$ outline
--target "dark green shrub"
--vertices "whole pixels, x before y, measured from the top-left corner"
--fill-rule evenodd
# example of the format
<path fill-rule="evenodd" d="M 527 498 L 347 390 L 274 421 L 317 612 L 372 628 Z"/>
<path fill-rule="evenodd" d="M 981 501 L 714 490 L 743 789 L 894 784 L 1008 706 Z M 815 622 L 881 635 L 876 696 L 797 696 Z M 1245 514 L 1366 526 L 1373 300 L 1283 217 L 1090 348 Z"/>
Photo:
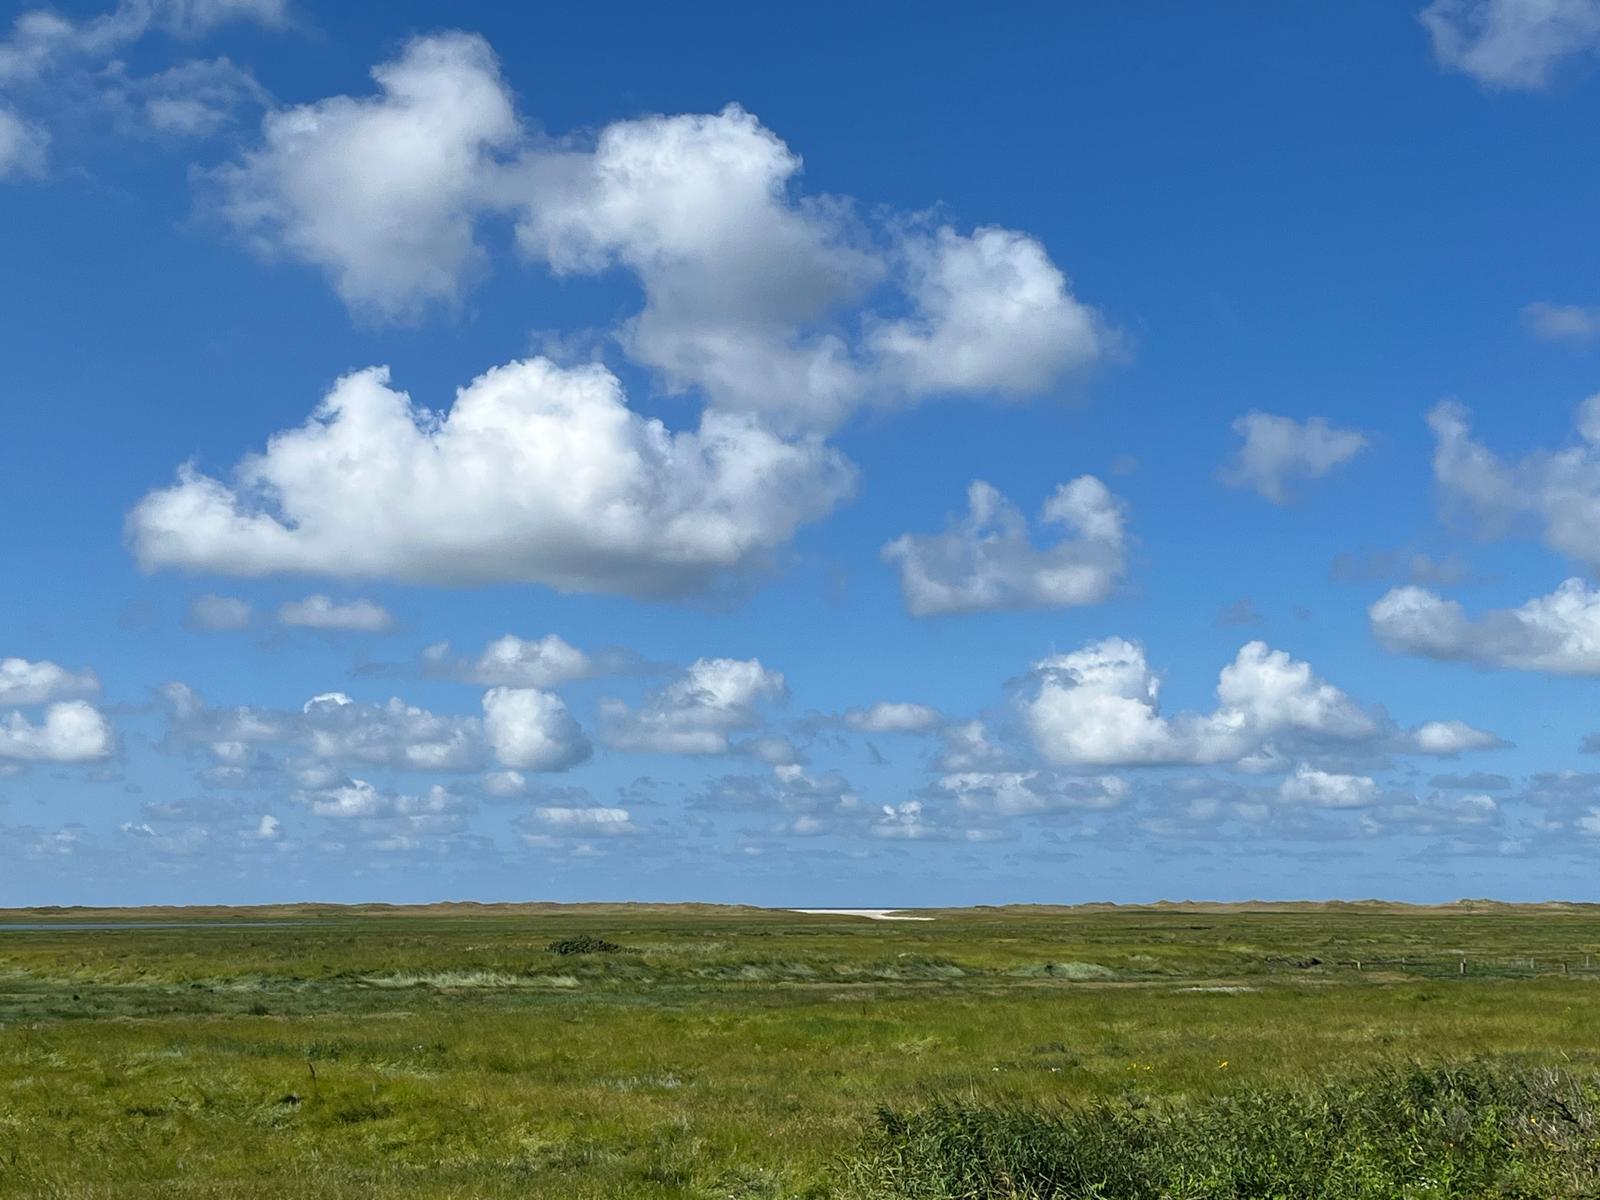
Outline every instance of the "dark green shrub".
<path fill-rule="evenodd" d="M 1446 1067 L 1398 1067 L 1310 1090 L 1259 1091 L 1199 1103 L 1158 1106 L 1126 1101 L 1054 1108 L 1021 1108 L 942 1099 L 910 1113 L 882 1109 L 866 1145 L 847 1173 L 858 1195 L 943 1200 L 1399 1200 L 1426 1197 L 1442 1200 L 1570 1200 L 1600 1196 L 1600 1091 L 1595 1080 L 1553 1070 L 1474 1062 Z"/>
<path fill-rule="evenodd" d="M 549 943 L 546 948 L 548 952 L 559 955 L 578 955 L 600 953 L 615 953 L 621 951 L 622 947 L 604 939 L 585 934 L 576 936 L 557 939 Z"/>

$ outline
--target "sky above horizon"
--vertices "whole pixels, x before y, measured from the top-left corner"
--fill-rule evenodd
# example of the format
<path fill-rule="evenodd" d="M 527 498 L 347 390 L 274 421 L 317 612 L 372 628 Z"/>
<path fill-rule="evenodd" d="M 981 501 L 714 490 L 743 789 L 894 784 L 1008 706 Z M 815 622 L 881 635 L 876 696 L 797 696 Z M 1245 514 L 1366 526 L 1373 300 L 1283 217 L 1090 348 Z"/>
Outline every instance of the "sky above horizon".
<path fill-rule="evenodd" d="M 320 6 L 301 0 L 107 0 L 0 14 L 0 904 L 649 899 L 847 906 L 1204 898 L 1593 899 L 1600 846 L 1600 0 L 1362 0 L 1342 5 L 807 6 Z"/>

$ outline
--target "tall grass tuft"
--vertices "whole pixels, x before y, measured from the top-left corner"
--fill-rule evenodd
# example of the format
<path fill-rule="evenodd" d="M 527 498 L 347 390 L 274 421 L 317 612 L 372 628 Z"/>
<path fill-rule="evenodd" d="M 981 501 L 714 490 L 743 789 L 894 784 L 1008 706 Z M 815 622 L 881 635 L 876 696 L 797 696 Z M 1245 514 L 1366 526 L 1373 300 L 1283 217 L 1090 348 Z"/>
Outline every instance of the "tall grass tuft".
<path fill-rule="evenodd" d="M 1307 1090 L 1256 1091 L 1203 1102 L 1155 1104 L 1134 1100 L 1104 1101 L 1084 1106 L 1018 1107 L 942 1098 L 913 1111 L 879 1110 L 875 1129 L 845 1170 L 854 1196 L 930 1200 L 1358 1200 L 1570 1199 L 1600 1196 L 1600 1081 L 1553 1069 L 1480 1061 L 1448 1066 L 1397 1066 Z"/>

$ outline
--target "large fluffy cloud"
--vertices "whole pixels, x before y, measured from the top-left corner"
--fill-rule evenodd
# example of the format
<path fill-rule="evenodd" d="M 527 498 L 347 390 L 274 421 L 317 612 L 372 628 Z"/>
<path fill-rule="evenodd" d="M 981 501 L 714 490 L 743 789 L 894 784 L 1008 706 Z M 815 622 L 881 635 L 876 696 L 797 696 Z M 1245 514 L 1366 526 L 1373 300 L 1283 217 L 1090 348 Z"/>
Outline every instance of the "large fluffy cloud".
<path fill-rule="evenodd" d="M 1562 583 L 1553 593 L 1533 598 L 1516 609 L 1492 610 L 1472 619 L 1460 603 L 1414 585 L 1391 590 L 1369 608 L 1369 619 L 1374 633 L 1386 647 L 1397 652 L 1436 659 L 1472 662 L 1486 666 L 1580 676 L 1600 675 L 1600 592 L 1575 577 Z"/>
<path fill-rule="evenodd" d="M 1593 55 L 1600 47 L 1600 0 L 1433 0 L 1420 15 L 1440 64 L 1467 74 L 1489 88 L 1537 90 L 1548 86 L 1558 65 L 1568 59 Z"/>
<path fill-rule="evenodd" d="M 912 236 L 901 249 L 909 270 L 905 288 L 915 316 L 875 325 L 869 343 L 910 394 L 991 391 L 1022 393 L 1043 391 L 1065 371 L 1093 363 L 1109 351 L 1112 339 L 1096 311 L 1073 297 L 1065 277 L 1037 240 L 1016 231 L 986 226 L 967 237 L 946 226 L 928 235 Z"/>
<path fill-rule="evenodd" d="M 1248 728 L 1267 735 L 1288 728 L 1343 739 L 1368 737 L 1378 730 L 1378 721 L 1340 689 L 1316 676 L 1309 663 L 1292 659 L 1285 651 L 1273 650 L 1258 640 L 1242 646 L 1234 662 L 1221 669 L 1217 691 L 1225 724 L 1233 726 L 1236 714 Z"/>
<path fill-rule="evenodd" d="M 592 151 L 575 151 L 531 159 L 520 189 L 519 243 L 561 273 L 592 272 L 617 263 L 638 277 L 646 307 L 621 330 L 629 355 L 661 372 L 670 386 L 702 388 L 712 402 L 724 407 L 779 411 L 794 405 L 833 415 L 855 404 L 860 383 L 847 346 L 839 334 L 813 327 L 876 280 L 883 268 L 869 252 L 854 245 L 855 231 L 840 206 L 827 200 L 793 201 L 786 190 L 801 166 L 798 156 L 750 115 L 735 107 L 718 114 L 647 118 L 617 123 L 602 130 Z"/>
<path fill-rule="evenodd" d="M 230 485 L 185 466 L 175 485 L 148 494 L 128 517 L 128 540 L 145 568 L 172 567 L 237 575 L 303 572 L 436 583 L 541 582 L 563 590 L 661 595 L 702 587 L 713 575 L 761 563 L 803 523 L 829 511 L 852 487 L 852 471 L 839 455 L 812 438 L 786 442 L 739 415 L 707 412 L 697 432 L 674 433 L 628 409 L 617 378 L 600 366 L 563 369 L 543 358 L 493 369 L 459 392 L 448 414 L 419 409 L 387 384 L 387 371 L 373 368 L 341 379 L 305 426 L 273 436 L 265 452 L 244 459 Z"/>
<path fill-rule="evenodd" d="M 1032 545 L 1025 516 L 991 485 L 977 480 L 968 489 L 968 513 L 940 534 L 902 536 L 883 547 L 883 558 L 897 568 L 907 609 L 917 616 L 1040 607 L 1064 607 L 1104 602 L 1123 576 L 1126 533 L 1124 506 L 1097 477 L 1083 476 L 1060 486 L 1042 508 L 1040 521 L 1066 530 L 1064 538 L 1041 549 Z"/>
<path fill-rule="evenodd" d="M 519 240 L 525 250 L 561 272 L 592 272 L 614 263 L 633 271 L 645 295 L 644 309 L 619 332 L 626 351 L 676 388 L 698 388 L 716 407 L 757 412 L 778 426 L 827 427 L 862 405 L 892 405 L 933 394 L 1040 392 L 1062 375 L 1104 358 L 1115 341 L 1097 312 L 1074 297 L 1065 277 L 1036 239 L 1012 230 L 982 227 L 970 234 L 896 219 L 877 232 L 862 224 L 843 200 L 791 195 L 801 159 L 752 115 L 733 105 L 717 114 L 643 118 L 606 127 L 592 150 L 531 157 L 521 173 Z M 887 288 L 904 315 L 887 318 L 862 302 L 874 285 Z"/>
<path fill-rule="evenodd" d="M 1052 656 L 1035 665 L 1036 689 L 1023 703 L 1024 721 L 1038 751 L 1050 762 L 1077 765 L 1124 765 L 1181 762 L 1213 762 L 1242 756 L 1249 747 L 1242 715 L 1221 713 L 1210 717 L 1187 715 L 1168 719 L 1158 709 L 1160 681 L 1147 664 L 1141 645 L 1119 638 L 1110 638 L 1065 655 Z"/>
<path fill-rule="evenodd" d="M 16 711 L 0 717 L 0 761 L 9 759 L 27 762 L 71 763 L 96 761 L 110 756 L 115 748 L 115 738 L 108 721 L 94 706 L 83 700 L 68 700 L 47 705 L 40 720 L 34 721 Z"/>
<path fill-rule="evenodd" d="M 1293 481 L 1318 479 L 1359 454 L 1368 444 L 1365 436 L 1357 431 L 1335 427 L 1323 418 L 1315 417 L 1303 421 L 1255 410 L 1233 421 L 1233 428 L 1242 441 L 1231 461 L 1223 468 L 1222 479 L 1231 486 L 1251 489 L 1274 504 L 1285 504 L 1290 498 Z"/>
<path fill-rule="evenodd" d="M 486 733 L 498 760 L 504 767 L 545 772 L 563 770 L 587 759 L 591 753 L 591 744 L 559 696 L 533 688 L 498 687 L 488 691 L 483 700 Z"/>
<path fill-rule="evenodd" d="M 410 314 L 429 301 L 453 302 L 484 260 L 472 226 L 498 152 L 512 150 L 522 135 L 510 95 L 488 43 L 473 35 L 450 33 L 412 40 L 397 59 L 372 70 L 382 94 L 368 98 L 337 97 L 268 114 L 263 124 L 261 145 L 240 161 L 214 173 L 222 212 L 257 248 L 285 253 L 326 270 L 346 303 L 390 316 Z"/>

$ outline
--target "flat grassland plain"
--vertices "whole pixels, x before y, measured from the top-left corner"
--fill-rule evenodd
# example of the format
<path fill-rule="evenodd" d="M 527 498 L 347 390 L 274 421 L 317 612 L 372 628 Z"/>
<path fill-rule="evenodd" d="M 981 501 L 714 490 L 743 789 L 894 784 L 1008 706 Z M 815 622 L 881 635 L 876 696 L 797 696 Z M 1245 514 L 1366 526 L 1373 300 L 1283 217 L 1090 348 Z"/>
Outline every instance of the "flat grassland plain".
<path fill-rule="evenodd" d="M 0 912 L 0 1195 L 34 1197 L 821 1197 L 855 1193 L 858 1162 L 885 1108 L 912 1113 L 951 1099 L 1004 1112 L 1068 1104 L 1196 1105 L 1349 1077 L 1389 1064 L 1494 1060 L 1587 1074 L 1600 1067 L 1600 906 L 1463 904 L 1432 909 L 1370 904 L 924 910 L 925 922 L 705 906 L 442 905 L 411 909 L 306 905 L 248 909 L 14 910 Z M 619 948 L 558 954 L 551 943 L 588 937 Z"/>

